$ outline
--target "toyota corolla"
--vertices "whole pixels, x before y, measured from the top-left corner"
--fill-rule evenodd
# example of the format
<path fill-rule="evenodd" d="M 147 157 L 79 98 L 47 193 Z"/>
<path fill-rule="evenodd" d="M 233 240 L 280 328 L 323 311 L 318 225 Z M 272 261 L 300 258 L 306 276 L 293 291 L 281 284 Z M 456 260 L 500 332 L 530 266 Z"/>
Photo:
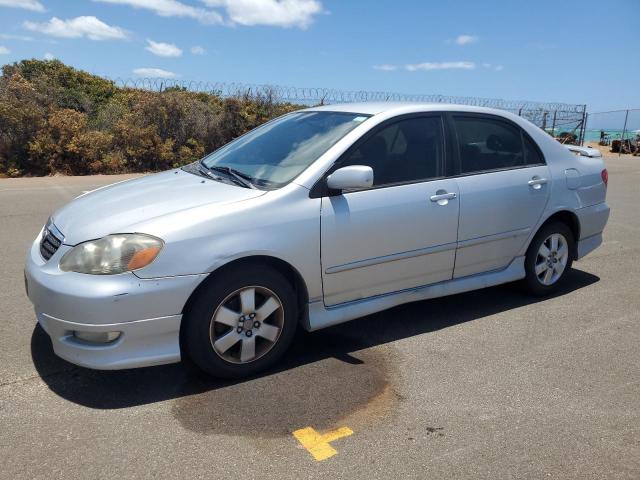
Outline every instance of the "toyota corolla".
<path fill-rule="evenodd" d="M 51 338 L 55 354 L 73 363 L 96 369 L 119 369 L 176 362 L 186 356 L 208 373 L 225 378 L 251 375 L 274 364 L 290 345 L 297 327 L 312 331 L 402 304 L 517 281 L 533 294 L 546 296 L 560 287 L 573 263 L 599 246 L 610 209 L 606 204 L 607 172 L 598 153 L 574 146 L 572 152 L 527 120 L 503 111 L 457 105 L 376 103 L 317 107 L 284 115 L 247 133 L 195 163 L 180 168 L 107 186 L 82 195 L 52 214 L 27 254 L 25 276 L 28 295 L 34 305 L 38 321 Z M 425 304 L 423 321 L 429 322 L 429 306 Z"/>

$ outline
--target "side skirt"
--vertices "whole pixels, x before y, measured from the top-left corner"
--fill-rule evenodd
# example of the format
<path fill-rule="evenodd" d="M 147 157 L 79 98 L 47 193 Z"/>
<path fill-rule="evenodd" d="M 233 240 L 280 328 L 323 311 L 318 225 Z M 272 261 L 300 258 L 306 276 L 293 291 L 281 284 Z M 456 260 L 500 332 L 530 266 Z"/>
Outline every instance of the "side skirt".
<path fill-rule="evenodd" d="M 425 300 L 489 287 L 518 280 L 525 277 L 524 261 L 525 256 L 516 257 L 505 269 L 482 273 L 400 291 L 345 303 L 327 308 L 321 300 L 308 304 L 308 315 L 305 319 L 304 326 L 308 331 L 312 331 L 324 328 L 394 307 L 401 304 Z"/>

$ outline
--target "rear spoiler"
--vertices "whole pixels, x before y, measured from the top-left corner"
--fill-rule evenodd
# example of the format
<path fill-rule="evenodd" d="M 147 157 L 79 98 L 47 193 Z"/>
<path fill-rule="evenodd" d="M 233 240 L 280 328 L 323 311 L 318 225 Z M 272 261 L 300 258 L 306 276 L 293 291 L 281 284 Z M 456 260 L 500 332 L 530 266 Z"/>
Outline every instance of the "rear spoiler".
<path fill-rule="evenodd" d="M 579 154 L 577 155 L 593 158 L 598 158 L 602 157 L 600 150 L 590 147 L 585 147 L 570 145 L 564 145 L 567 149 L 574 153 Z"/>

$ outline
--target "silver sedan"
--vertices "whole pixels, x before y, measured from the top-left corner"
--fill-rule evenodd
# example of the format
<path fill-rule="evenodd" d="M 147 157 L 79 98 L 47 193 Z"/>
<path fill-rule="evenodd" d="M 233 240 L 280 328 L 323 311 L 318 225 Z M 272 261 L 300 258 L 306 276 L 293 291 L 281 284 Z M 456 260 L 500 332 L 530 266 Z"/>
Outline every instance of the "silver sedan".
<path fill-rule="evenodd" d="M 566 148 L 530 122 L 504 111 L 456 105 L 375 103 L 317 107 L 291 113 L 267 123 L 192 164 L 185 167 L 115 184 L 84 194 L 54 213 L 28 251 L 25 270 L 26 287 L 40 324 L 51 337 L 55 353 L 73 363 L 97 369 L 119 369 L 176 362 L 186 355 L 204 370 L 218 377 L 247 376 L 269 367 L 288 349 L 298 327 L 312 331 L 402 304 L 517 281 L 534 295 L 547 295 L 559 287 L 573 262 L 599 247 L 610 210 L 606 203 L 607 172 L 597 151 L 578 147 Z"/>

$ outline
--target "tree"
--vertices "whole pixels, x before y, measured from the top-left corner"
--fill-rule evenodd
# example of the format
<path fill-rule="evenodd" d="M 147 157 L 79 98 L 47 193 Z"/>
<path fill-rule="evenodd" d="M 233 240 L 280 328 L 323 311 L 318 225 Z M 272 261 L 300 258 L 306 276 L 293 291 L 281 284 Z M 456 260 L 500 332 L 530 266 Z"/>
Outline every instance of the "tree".
<path fill-rule="evenodd" d="M 34 162 L 29 158 L 28 149 L 29 142 L 44 125 L 47 113 L 46 100 L 41 93 L 34 89 L 33 85 L 18 73 L 13 75 L 0 77 L 0 173 L 12 176 L 17 176 L 27 173 L 42 175 L 48 173 L 46 165 L 41 163 L 40 159 Z"/>
<path fill-rule="evenodd" d="M 239 93 L 235 98 L 223 98 L 217 93 L 194 93 L 183 87 L 172 87 L 160 92 L 118 87 L 111 81 L 70 67 L 58 61 L 23 60 L 3 67 L 0 79 L 0 174 L 15 176 L 25 175 L 114 173 L 157 171 L 179 166 L 192 162 L 266 121 L 300 107 L 290 104 L 278 103 L 270 90 Z"/>
<path fill-rule="evenodd" d="M 29 144 L 29 155 L 32 162 L 40 164 L 46 163 L 49 173 L 62 173 L 70 175 L 82 175 L 92 173 L 103 173 L 107 168 L 103 167 L 101 160 L 111 149 L 113 139 L 113 135 L 106 132 L 94 131 L 87 129 L 87 114 L 70 109 L 60 109 L 54 111 L 49 117 L 44 127 Z"/>

